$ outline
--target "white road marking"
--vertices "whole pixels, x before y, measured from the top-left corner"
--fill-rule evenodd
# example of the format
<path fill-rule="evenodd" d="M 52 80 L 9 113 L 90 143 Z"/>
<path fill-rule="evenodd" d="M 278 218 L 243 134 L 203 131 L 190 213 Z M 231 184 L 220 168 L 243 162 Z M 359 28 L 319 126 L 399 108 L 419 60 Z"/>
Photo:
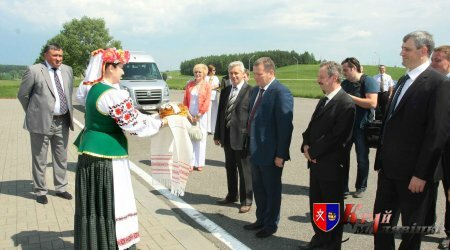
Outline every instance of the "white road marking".
<path fill-rule="evenodd" d="M 161 184 L 150 176 L 150 175 L 130 161 L 130 169 L 170 201 L 173 205 L 177 207 L 197 223 L 203 227 L 211 233 L 215 237 L 226 245 L 232 249 L 241 249 L 246 250 L 251 248 L 248 247 L 230 234 L 218 225 L 216 224 L 183 200 L 179 197 L 172 194 L 169 189 L 168 189 Z M 84 125 L 73 117 L 73 121 L 80 129 L 84 129 Z"/>

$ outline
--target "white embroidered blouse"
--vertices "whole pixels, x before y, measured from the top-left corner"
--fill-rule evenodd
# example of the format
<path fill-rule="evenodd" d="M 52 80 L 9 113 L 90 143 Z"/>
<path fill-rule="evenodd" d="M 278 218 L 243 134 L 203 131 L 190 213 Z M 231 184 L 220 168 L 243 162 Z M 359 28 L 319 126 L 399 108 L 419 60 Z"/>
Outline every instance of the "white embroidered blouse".
<path fill-rule="evenodd" d="M 162 124 L 161 120 L 149 115 L 144 114 L 135 109 L 129 94 L 128 91 L 120 89 L 119 84 L 111 84 L 103 79 L 103 83 L 97 83 L 100 84 L 105 84 L 114 88 L 107 91 L 97 100 L 97 107 L 98 111 L 104 114 L 107 114 L 112 117 L 121 128 L 133 135 L 136 135 L 140 137 L 151 136 L 158 132 Z"/>

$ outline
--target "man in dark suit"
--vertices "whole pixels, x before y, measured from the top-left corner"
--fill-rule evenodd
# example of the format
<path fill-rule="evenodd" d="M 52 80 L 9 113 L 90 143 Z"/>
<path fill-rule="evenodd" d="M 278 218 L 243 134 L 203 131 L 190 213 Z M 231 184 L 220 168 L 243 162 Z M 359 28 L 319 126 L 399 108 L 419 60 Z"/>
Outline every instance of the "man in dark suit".
<path fill-rule="evenodd" d="M 434 174 L 448 134 L 449 107 L 450 85 L 447 78 L 430 67 L 429 58 L 434 46 L 433 37 L 426 31 L 416 31 L 408 34 L 404 37 L 401 51 L 402 63 L 408 70 L 407 74 L 399 79 L 392 99 L 384 119 L 380 140 L 375 159 L 375 170 L 379 170 L 376 197 L 374 207 L 374 214 L 380 214 L 381 219 L 387 212 L 393 214 L 392 218 L 395 218 L 401 213 L 403 226 L 423 226 L 427 224 L 427 216 L 436 203 Z M 422 234 L 418 233 L 403 233 L 399 249 L 420 249 Z M 374 234 L 375 249 L 394 249 L 395 245 L 393 233 L 379 233 Z M 381 221 L 379 231 L 383 231 L 383 226 L 392 226 L 396 224 L 396 219 L 391 219 L 385 223 Z"/>
<path fill-rule="evenodd" d="M 438 167 L 443 174 L 442 182 L 446 199 L 446 206 L 444 224 L 445 231 L 447 237 L 442 240 L 439 246 L 440 249 L 448 249 L 450 244 L 450 197 L 449 193 L 450 189 L 450 135 L 449 135 L 440 163 Z M 448 78 L 450 78 L 450 45 L 444 45 L 434 49 L 431 59 L 431 66 L 439 72 L 444 75 Z M 436 211 L 432 211 L 434 216 L 436 213 Z"/>
<path fill-rule="evenodd" d="M 267 57 L 261 57 L 253 63 L 254 78 L 258 87 L 254 88 L 251 92 L 250 96 L 249 107 L 250 113 L 248 122 L 249 146 L 249 150 L 252 167 L 252 179 L 255 201 L 257 206 L 256 213 L 256 222 L 244 226 L 245 229 L 252 230 L 259 230 L 255 236 L 261 238 L 268 237 L 277 231 L 280 212 L 282 183 L 281 179 L 284 162 L 290 159 L 289 150 L 292 135 L 293 127 L 292 121 L 293 117 L 293 98 L 291 92 L 275 78 L 275 66 L 273 61 Z"/>
<path fill-rule="evenodd" d="M 66 191 L 68 181 L 66 177 L 67 165 L 67 148 L 69 136 L 69 128 L 73 130 L 72 115 L 72 105 L 73 75 L 72 68 L 66 65 L 62 64 L 63 54 L 62 48 L 56 44 L 50 44 L 45 47 L 44 52 L 45 62 L 30 66 L 24 73 L 21 85 L 18 94 L 18 98 L 21 103 L 26 114 L 24 124 L 24 128 L 28 130 L 30 134 L 32 158 L 32 169 L 34 186 L 37 202 L 43 204 L 47 204 L 48 200 L 46 196 L 47 192 L 45 177 L 45 173 L 47 161 L 47 152 L 49 144 L 51 145 L 53 160 L 54 183 L 56 191 L 56 195 L 65 199 L 72 199 L 72 195 Z"/>
<path fill-rule="evenodd" d="M 344 147 L 351 142 L 352 129 L 355 117 L 355 105 L 352 99 L 340 86 L 340 76 L 342 73 L 342 69 L 340 65 L 334 62 L 323 62 L 320 67 L 317 81 L 326 96 L 322 98 L 317 105 L 307 129 L 303 134 L 303 143 L 301 149 L 308 161 L 308 167 L 310 170 L 310 186 L 309 193 L 310 201 L 311 221 L 315 234 L 312 239 L 307 245 L 301 246 L 301 249 L 341 249 L 342 236 L 343 232 L 343 224 L 339 223 L 335 228 L 328 232 L 323 231 L 317 227 L 314 221 L 320 219 L 313 212 L 313 203 L 339 203 L 340 211 L 342 216 L 344 209 L 344 169 L 342 165 L 344 159 L 344 155 L 350 153 Z"/>
<path fill-rule="evenodd" d="M 251 208 L 253 197 L 251 173 L 251 167 L 249 159 L 243 151 L 244 144 L 247 137 L 247 130 L 248 112 L 249 96 L 251 88 L 244 80 L 245 68 L 242 62 L 236 61 L 229 64 L 228 69 L 230 80 L 232 85 L 228 86 L 221 92 L 220 97 L 217 120 L 214 136 L 214 141 L 216 145 L 220 145 L 224 148 L 225 156 L 225 164 L 227 176 L 228 194 L 223 200 L 216 201 L 221 204 L 235 203 L 238 199 L 238 172 L 239 174 L 239 191 L 240 205 L 239 213 L 247 213 Z"/>

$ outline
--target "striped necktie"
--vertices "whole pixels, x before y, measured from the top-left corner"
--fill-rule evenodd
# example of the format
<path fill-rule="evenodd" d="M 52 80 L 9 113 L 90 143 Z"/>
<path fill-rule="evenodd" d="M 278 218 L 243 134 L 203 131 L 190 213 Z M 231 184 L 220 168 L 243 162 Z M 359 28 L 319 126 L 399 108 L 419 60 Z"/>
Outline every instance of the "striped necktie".
<path fill-rule="evenodd" d="M 57 68 L 52 68 L 54 72 L 54 79 L 58 94 L 60 102 L 60 109 L 61 115 L 63 115 L 68 112 L 68 107 L 67 103 L 62 86 L 62 85 L 59 78 L 57 74 Z"/>
<path fill-rule="evenodd" d="M 230 127 L 231 115 L 234 108 L 234 103 L 235 103 L 238 91 L 237 87 L 233 87 L 231 93 L 230 97 L 228 101 L 227 107 L 225 112 L 226 114 L 226 118 L 225 116 L 226 122 L 226 127 L 228 128 Z"/>

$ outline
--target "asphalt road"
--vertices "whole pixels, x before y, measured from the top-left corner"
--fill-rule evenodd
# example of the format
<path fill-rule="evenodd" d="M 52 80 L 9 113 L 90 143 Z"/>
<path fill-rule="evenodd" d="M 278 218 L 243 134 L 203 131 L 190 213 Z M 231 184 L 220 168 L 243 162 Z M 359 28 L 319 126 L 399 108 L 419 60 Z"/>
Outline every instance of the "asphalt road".
<path fill-rule="evenodd" d="M 189 178 L 185 196 L 181 198 L 250 248 L 255 249 L 298 249 L 298 245 L 311 239 L 313 232 L 309 217 L 308 193 L 309 189 L 309 172 L 306 166 L 306 161 L 300 151 L 301 139 L 301 134 L 306 128 L 318 100 L 314 99 L 294 98 L 294 129 L 290 151 L 292 160 L 286 163 L 283 173 L 283 186 L 281 212 L 278 232 L 271 237 L 264 239 L 255 238 L 253 231 L 244 230 L 241 226 L 255 221 L 255 205 L 249 213 L 243 214 L 238 213 L 238 203 L 228 206 L 221 206 L 216 204 L 216 200 L 224 198 L 227 192 L 223 149 L 213 144 L 213 136 L 208 134 L 206 158 L 206 166 L 202 172 L 193 171 Z M 150 140 L 146 138 L 140 138 L 128 136 L 130 159 L 137 165 L 149 173 L 150 167 Z M 363 204 L 359 214 L 367 213 L 371 215 L 375 196 L 377 176 L 372 169 L 369 174 L 368 188 L 363 198 L 358 199 L 350 198 L 345 201 L 346 204 Z M 351 228 L 348 224 L 344 231 L 344 238 L 349 240 L 343 244 L 343 249 L 373 249 L 373 235 L 354 234 Z M 436 249 L 439 242 L 445 235 L 442 229 L 440 233 L 424 237 L 421 249 Z M 445 197 L 440 186 L 437 209 L 438 218 L 436 224 L 439 228 L 443 227 L 444 201 Z M 226 248 L 224 245 L 186 216 L 182 216 L 186 222 L 197 228 L 207 237 L 221 248 Z M 354 184 L 356 177 L 356 158 L 352 150 L 349 190 L 354 191 Z M 84 124 L 83 108 L 75 103 L 75 118 Z M 171 101 L 182 101 L 182 91 L 171 91 Z M 375 150 L 371 148 L 370 155 L 370 163 L 372 168 Z M 163 196 L 159 197 L 169 203 Z M 397 238 L 397 248 L 400 242 Z M 182 213 L 175 207 L 176 212 Z"/>

